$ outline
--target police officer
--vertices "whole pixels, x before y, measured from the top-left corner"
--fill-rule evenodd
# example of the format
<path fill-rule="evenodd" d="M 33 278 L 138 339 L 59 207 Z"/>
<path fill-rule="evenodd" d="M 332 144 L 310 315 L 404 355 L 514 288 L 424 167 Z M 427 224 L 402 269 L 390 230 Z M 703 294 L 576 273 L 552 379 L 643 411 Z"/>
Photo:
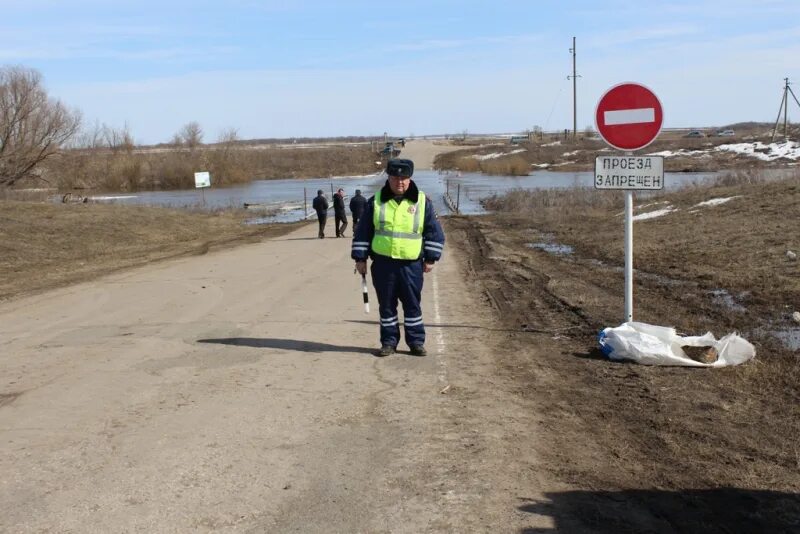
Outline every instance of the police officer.
<path fill-rule="evenodd" d="M 355 260 L 357 272 L 366 274 L 366 259 L 372 258 L 371 273 L 379 304 L 381 347 L 376 354 L 380 356 L 388 356 L 396 351 L 400 336 L 397 305 L 399 300 L 403 305 L 405 338 L 412 355 L 426 356 L 424 327 L 421 308 L 421 292 L 423 285 L 423 274 L 432 271 L 435 262 L 441 259 L 445 238 L 430 200 L 411 179 L 414 167 L 413 162 L 407 159 L 390 159 L 386 166 L 387 182 L 379 192 L 368 200 L 366 210 L 353 238 L 351 257 Z"/>

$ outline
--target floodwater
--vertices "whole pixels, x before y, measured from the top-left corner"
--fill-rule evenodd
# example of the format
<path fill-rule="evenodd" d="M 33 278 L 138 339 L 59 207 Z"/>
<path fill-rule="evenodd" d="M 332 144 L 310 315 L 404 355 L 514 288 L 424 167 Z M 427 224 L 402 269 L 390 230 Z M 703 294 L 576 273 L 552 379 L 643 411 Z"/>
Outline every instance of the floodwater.
<path fill-rule="evenodd" d="M 263 206 L 263 212 L 254 211 L 255 222 L 288 222 L 302 219 L 310 214 L 312 200 L 318 190 L 323 190 L 330 203 L 333 191 L 341 187 L 349 199 L 357 188 L 366 196 L 371 196 L 384 184 L 386 177 L 382 174 L 364 176 L 302 179 L 258 180 L 234 187 L 168 191 L 140 192 L 129 194 L 93 196 L 89 199 L 95 202 L 212 209 L 242 207 L 245 203 Z M 593 172 L 567 172 L 535 171 L 527 176 L 490 176 L 477 173 L 440 173 L 436 171 L 417 171 L 414 175 L 415 182 L 432 200 L 438 214 L 450 213 L 443 200 L 446 190 L 464 215 L 484 213 L 480 201 L 495 194 L 502 194 L 513 189 L 542 189 L 584 187 L 593 188 Z M 665 173 L 665 184 L 668 189 L 706 181 L 717 173 Z"/>
<path fill-rule="evenodd" d="M 551 254 L 556 255 L 571 255 L 574 251 L 573 247 L 568 245 L 561 244 L 555 243 L 550 243 L 539 242 L 535 243 L 527 243 L 527 246 L 531 248 L 542 250 Z"/>

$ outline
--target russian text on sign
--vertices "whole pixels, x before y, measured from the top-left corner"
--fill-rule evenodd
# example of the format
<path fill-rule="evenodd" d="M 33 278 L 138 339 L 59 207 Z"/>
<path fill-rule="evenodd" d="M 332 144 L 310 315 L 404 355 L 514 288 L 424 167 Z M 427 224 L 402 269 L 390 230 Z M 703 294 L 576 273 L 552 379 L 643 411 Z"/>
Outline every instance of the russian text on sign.
<path fill-rule="evenodd" d="M 595 163 L 595 189 L 628 189 L 632 190 L 645 189 L 664 189 L 663 158 L 659 156 L 646 156 L 642 157 L 626 156 L 598 156 Z"/>

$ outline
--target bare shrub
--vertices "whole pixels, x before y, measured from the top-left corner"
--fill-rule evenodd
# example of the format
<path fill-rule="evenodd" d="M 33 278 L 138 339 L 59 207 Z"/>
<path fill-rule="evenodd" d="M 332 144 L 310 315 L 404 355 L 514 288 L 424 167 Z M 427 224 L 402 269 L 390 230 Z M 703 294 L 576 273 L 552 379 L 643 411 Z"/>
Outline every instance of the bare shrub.
<path fill-rule="evenodd" d="M 376 172 L 374 155 L 367 145 L 357 147 L 277 148 L 252 147 L 239 141 L 235 130 L 229 129 L 220 136 L 218 143 L 193 149 L 183 147 L 170 149 L 160 148 L 151 150 L 145 148 L 113 149 L 108 146 L 110 140 L 103 134 L 109 127 L 97 125 L 79 138 L 89 146 L 64 151 L 62 157 L 48 161 L 45 170 L 59 189 L 66 190 L 77 188 L 110 191 L 129 191 L 159 189 L 182 189 L 194 187 L 194 172 L 206 170 L 210 172 L 215 187 L 247 182 L 256 179 L 269 179 L 340 176 L 356 173 L 367 174 Z"/>
<path fill-rule="evenodd" d="M 54 154 L 78 131 L 80 124 L 80 116 L 78 112 L 68 110 L 61 102 L 49 98 L 42 84 L 42 78 L 38 71 L 20 66 L 0 68 L 0 184 L 12 185 L 19 180 L 34 175 L 38 165 Z"/>
<path fill-rule="evenodd" d="M 221 133 L 218 140 L 213 149 L 206 151 L 207 167 L 217 185 L 241 183 L 250 181 L 255 170 L 252 164 L 252 158 L 242 157 L 236 146 L 239 138 L 236 128 L 229 128 Z"/>
<path fill-rule="evenodd" d="M 761 183 L 765 181 L 765 177 L 758 170 L 752 169 L 743 169 L 745 170 L 730 171 L 723 174 L 713 180 L 713 186 L 732 186 L 737 185 Z"/>
<path fill-rule="evenodd" d="M 509 157 L 504 157 L 481 161 L 481 169 L 485 174 L 494 175 L 501 175 L 524 176 L 529 174 L 530 170 L 530 166 L 525 159 L 516 154 Z"/>
<path fill-rule="evenodd" d="M 135 146 L 134 140 L 127 123 L 121 128 L 114 128 L 103 124 L 103 138 L 105 142 L 105 146 L 114 151 L 121 151 L 132 152 Z"/>
<path fill-rule="evenodd" d="M 458 159 L 456 164 L 456 168 L 464 172 L 481 172 L 481 167 L 480 162 L 476 158 L 467 156 L 469 157 L 462 157 Z"/>
<path fill-rule="evenodd" d="M 590 188 L 571 188 L 569 189 L 540 189 L 534 190 L 518 189 L 512 190 L 503 195 L 494 195 L 483 201 L 484 207 L 492 211 L 517 214 L 535 214 L 540 220 L 561 221 L 574 217 L 577 212 L 585 214 L 597 210 L 606 210 L 612 208 L 622 208 L 625 199 L 615 191 L 600 191 Z"/>
<path fill-rule="evenodd" d="M 191 149 L 199 147 L 202 143 L 203 135 L 203 131 L 199 123 L 195 121 L 192 121 L 183 126 L 177 136 L 181 140 L 181 144 Z"/>

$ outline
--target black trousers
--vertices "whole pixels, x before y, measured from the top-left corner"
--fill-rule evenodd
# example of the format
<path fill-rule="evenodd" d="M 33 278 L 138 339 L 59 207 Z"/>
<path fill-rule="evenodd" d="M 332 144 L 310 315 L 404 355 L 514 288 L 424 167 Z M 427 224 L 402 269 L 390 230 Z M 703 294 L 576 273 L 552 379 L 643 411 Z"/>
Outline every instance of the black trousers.
<path fill-rule="evenodd" d="M 344 235 L 344 232 L 348 225 L 346 214 L 342 212 L 343 213 L 335 213 L 335 220 L 336 236 L 339 237 Z"/>
<path fill-rule="evenodd" d="M 324 231 L 326 223 L 327 215 L 327 213 L 318 213 L 319 228 L 319 232 L 318 237 L 320 238 L 324 238 Z"/>

